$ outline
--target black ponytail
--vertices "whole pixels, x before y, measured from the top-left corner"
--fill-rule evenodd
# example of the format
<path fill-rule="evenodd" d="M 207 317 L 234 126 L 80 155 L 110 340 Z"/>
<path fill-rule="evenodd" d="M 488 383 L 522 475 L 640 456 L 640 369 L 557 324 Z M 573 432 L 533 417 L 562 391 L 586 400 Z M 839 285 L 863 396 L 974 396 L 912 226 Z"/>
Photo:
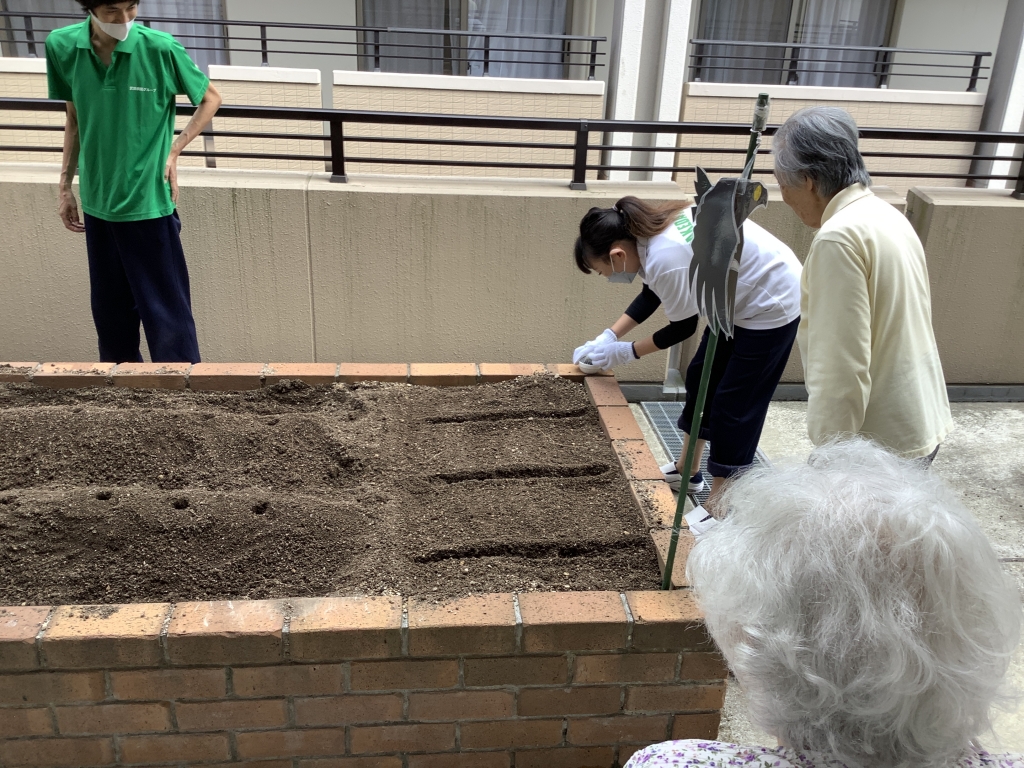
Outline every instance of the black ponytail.
<path fill-rule="evenodd" d="M 675 220 L 680 211 L 690 207 L 690 201 L 675 201 L 656 206 L 645 202 L 633 196 L 626 196 L 618 201 L 611 209 L 592 207 L 580 222 L 580 234 L 575 243 L 574 256 L 577 267 L 585 274 L 589 274 L 595 261 L 608 261 L 612 245 L 616 242 L 625 240 L 635 242 L 639 238 L 648 238 L 660 233 Z"/>

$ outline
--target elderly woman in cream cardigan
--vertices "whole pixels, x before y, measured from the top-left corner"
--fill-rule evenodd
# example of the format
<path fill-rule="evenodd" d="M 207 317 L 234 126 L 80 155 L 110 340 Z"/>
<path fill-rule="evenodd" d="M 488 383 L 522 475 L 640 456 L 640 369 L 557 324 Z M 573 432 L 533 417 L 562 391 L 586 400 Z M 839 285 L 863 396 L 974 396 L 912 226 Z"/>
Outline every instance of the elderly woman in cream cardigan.
<path fill-rule="evenodd" d="M 801 321 L 797 337 L 809 397 L 807 416 L 809 437 L 817 445 L 836 436 L 858 434 L 872 439 L 903 456 L 931 460 L 953 425 L 941 365 L 932 326 L 930 288 L 924 251 L 917 234 L 905 216 L 873 194 L 858 143 L 858 129 L 850 114 L 836 107 L 813 107 L 794 113 L 772 139 L 776 173 L 783 199 L 806 225 L 818 230 L 805 260 L 801 286 Z"/>

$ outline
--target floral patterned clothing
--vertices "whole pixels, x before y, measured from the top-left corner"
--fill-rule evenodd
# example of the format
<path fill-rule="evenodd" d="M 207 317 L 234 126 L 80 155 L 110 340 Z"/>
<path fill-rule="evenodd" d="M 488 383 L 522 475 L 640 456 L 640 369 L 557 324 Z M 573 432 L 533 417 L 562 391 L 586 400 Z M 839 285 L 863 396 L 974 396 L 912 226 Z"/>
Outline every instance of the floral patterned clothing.
<path fill-rule="evenodd" d="M 695 740 L 678 740 L 652 745 L 634 754 L 623 768 L 847 768 L 845 764 L 834 758 L 820 753 L 799 751 L 784 747 L 747 747 L 724 743 Z M 983 750 L 970 751 L 958 764 L 956 768 L 1024 768 L 1024 756 L 1013 754 L 992 755 Z"/>

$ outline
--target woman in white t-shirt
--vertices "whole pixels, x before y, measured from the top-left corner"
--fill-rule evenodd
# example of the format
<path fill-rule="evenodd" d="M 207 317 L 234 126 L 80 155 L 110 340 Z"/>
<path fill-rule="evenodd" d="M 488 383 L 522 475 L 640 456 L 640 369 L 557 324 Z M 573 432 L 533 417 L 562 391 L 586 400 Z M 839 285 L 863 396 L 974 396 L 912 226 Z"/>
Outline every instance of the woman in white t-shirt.
<path fill-rule="evenodd" d="M 696 449 L 695 467 L 699 465 L 706 440 L 711 442 L 708 468 L 712 478 L 712 505 L 726 479 L 751 466 L 771 399 L 785 367 L 799 326 L 801 266 L 788 246 L 749 220 L 742 225 L 743 245 L 736 291 L 734 338 L 720 337 L 710 377 L 706 413 Z M 693 223 L 689 202 L 675 202 L 656 206 L 627 195 L 609 209 L 593 208 L 583 217 L 575 249 L 575 263 L 586 275 L 594 271 L 615 283 L 629 283 L 639 274 L 644 285 L 640 294 L 610 328 L 575 351 L 574 363 L 586 358 L 597 367 L 609 370 L 687 339 L 696 331 L 700 311 L 688 277 L 692 257 Z M 688 441 L 708 337 L 707 331 L 686 373 L 686 403 L 678 424 Z M 671 323 L 647 338 L 632 343 L 617 341 L 653 314 L 660 304 Z M 685 443 L 679 460 L 661 467 L 665 479 L 676 491 L 682 487 L 680 469 L 686 449 Z M 699 470 L 689 481 L 688 490 L 695 493 L 704 488 L 704 477 Z"/>

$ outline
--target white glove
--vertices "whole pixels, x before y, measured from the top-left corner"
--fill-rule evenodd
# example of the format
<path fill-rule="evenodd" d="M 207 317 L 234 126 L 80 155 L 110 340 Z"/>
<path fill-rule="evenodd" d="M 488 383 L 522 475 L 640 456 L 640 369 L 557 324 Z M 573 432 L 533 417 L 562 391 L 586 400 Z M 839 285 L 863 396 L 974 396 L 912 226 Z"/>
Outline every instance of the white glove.
<path fill-rule="evenodd" d="M 588 353 L 592 364 L 605 370 L 609 370 L 637 359 L 634 353 L 632 343 L 615 341 L 598 346 Z"/>
<path fill-rule="evenodd" d="M 617 337 L 611 329 L 605 329 L 600 335 L 574 350 L 573 363 L 578 364 L 582 358 L 586 357 L 597 346 L 616 341 Z"/>

